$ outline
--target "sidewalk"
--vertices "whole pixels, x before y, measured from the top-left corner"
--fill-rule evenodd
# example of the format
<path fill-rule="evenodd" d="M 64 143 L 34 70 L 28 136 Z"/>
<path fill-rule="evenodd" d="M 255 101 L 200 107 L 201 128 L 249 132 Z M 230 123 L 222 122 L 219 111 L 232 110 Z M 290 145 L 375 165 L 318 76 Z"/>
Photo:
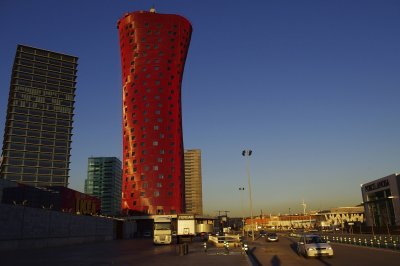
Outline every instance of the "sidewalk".
<path fill-rule="evenodd" d="M 229 250 L 229 254 L 224 248 L 215 248 L 212 244 L 208 243 L 207 248 L 207 253 L 204 250 L 203 242 L 194 242 L 189 244 L 189 251 L 187 255 L 180 256 L 178 255 L 173 260 L 174 265 L 191 265 L 195 266 L 216 265 L 240 265 L 247 266 L 251 265 L 246 253 L 243 253 L 241 248 L 233 248 Z M 173 262 L 169 260 L 167 264 Z"/>
<path fill-rule="evenodd" d="M 134 239 L 130 240 L 118 240 L 57 247 L 7 251 L 0 252 L 0 266 L 72 266 L 133 266 L 164 265 L 168 266 L 173 265 L 181 266 L 182 265 L 201 266 L 220 265 L 247 266 L 251 265 L 250 261 L 247 255 L 242 253 L 240 248 L 232 248 L 228 255 L 224 248 L 217 248 L 208 243 L 208 249 L 206 253 L 204 250 L 203 242 L 198 241 L 188 244 L 188 253 L 185 255 L 179 255 L 179 246 L 174 244 L 170 245 L 153 246 L 152 239 Z"/>

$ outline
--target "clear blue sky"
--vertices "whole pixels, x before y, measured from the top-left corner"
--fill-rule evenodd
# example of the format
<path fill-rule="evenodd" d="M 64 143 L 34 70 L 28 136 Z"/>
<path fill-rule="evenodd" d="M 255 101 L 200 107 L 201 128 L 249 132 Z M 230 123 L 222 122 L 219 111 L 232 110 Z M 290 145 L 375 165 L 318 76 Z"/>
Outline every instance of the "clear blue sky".
<path fill-rule="evenodd" d="M 191 21 L 194 29 L 183 80 L 183 120 L 185 148 L 200 148 L 202 152 L 204 209 L 207 214 L 216 214 L 215 210 L 229 210 L 231 215 L 241 215 L 241 197 L 238 187 L 246 186 L 243 202 L 248 216 L 248 194 L 245 161 L 240 152 L 246 147 L 254 150 L 250 160 L 254 213 L 275 213 L 300 212 L 302 199 L 312 210 L 343 206 L 353 206 L 362 202 L 360 185 L 400 170 L 400 104 L 400 1 L 394 0 L 281 1 L 209 0 L 204 1 L 176 0 L 165 1 L 79 0 L 52 1 L 2 0 L 0 4 L 0 131 L 3 133 L 11 70 L 17 44 L 23 44 L 78 56 L 79 62 L 70 183 L 70 187 L 82 191 L 87 169 L 87 158 L 91 156 L 121 156 L 121 72 L 116 23 L 125 12 L 148 10 L 154 3 L 158 13 L 173 13 L 183 15 Z"/>

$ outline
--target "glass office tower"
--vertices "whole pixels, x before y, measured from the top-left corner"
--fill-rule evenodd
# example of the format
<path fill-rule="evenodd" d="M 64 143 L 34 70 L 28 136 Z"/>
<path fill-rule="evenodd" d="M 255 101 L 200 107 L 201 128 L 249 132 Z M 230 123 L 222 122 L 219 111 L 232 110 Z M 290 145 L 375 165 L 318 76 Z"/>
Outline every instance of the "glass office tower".
<path fill-rule="evenodd" d="M 105 215 L 118 215 L 121 211 L 121 199 L 122 165 L 121 161 L 115 157 L 92 157 L 88 159 L 88 167 L 87 178 L 85 181 L 85 193 L 99 198 L 101 202 L 101 213 Z"/>
<path fill-rule="evenodd" d="M 183 72 L 192 32 L 192 27 L 189 21 L 182 16 L 169 14 L 159 14 L 153 10 L 149 12 L 143 11 L 128 13 L 118 21 L 122 71 L 123 103 L 123 167 L 122 208 L 127 212 L 134 212 L 154 214 L 170 214 L 183 212 L 184 206 L 184 171 L 182 125 L 181 102 L 181 87 Z"/>
<path fill-rule="evenodd" d="M 77 57 L 22 45 L 18 45 L 12 72 L 2 152 L 2 162 L 0 172 L 0 178 L 15 181 L 34 186 L 68 186 L 69 168 L 75 91 L 76 87 Z"/>

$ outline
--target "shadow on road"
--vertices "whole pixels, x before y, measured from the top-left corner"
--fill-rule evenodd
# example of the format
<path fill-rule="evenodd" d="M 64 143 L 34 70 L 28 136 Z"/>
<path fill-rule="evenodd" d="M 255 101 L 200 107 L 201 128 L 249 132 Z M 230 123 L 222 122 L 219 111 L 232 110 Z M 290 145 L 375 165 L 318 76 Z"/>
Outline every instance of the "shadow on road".
<path fill-rule="evenodd" d="M 256 251 L 256 247 L 254 247 L 248 251 L 248 256 L 251 262 L 252 266 L 262 266 L 262 265 L 255 255 L 254 254 L 255 249 Z"/>
<path fill-rule="evenodd" d="M 271 265 L 274 266 L 279 266 L 281 265 L 281 261 L 277 255 L 274 255 L 272 259 L 271 260 Z"/>
<path fill-rule="evenodd" d="M 291 242 L 289 245 L 293 252 L 295 252 L 297 255 L 297 242 L 290 238 L 287 239 Z"/>

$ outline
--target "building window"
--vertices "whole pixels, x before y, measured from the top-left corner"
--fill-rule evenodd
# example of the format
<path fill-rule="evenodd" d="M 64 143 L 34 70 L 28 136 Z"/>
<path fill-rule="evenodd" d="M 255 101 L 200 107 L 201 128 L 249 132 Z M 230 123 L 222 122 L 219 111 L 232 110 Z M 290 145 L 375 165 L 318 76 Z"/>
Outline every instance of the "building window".
<path fill-rule="evenodd" d="M 163 179 L 164 177 L 164 175 L 163 174 L 159 174 L 158 177 L 159 179 Z"/>
<path fill-rule="evenodd" d="M 162 184 L 158 182 L 156 185 L 156 187 L 161 188 L 162 186 Z M 133 194 L 133 193 L 132 192 L 132 194 Z"/>
<path fill-rule="evenodd" d="M 155 191 L 154 194 L 155 197 L 159 197 L 160 193 L 159 191 Z"/>
<path fill-rule="evenodd" d="M 145 192 L 140 192 L 140 196 L 143 197 L 145 196 Z"/>
<path fill-rule="evenodd" d="M 142 184 L 142 188 L 148 188 L 148 184 L 149 183 L 145 182 Z"/>

